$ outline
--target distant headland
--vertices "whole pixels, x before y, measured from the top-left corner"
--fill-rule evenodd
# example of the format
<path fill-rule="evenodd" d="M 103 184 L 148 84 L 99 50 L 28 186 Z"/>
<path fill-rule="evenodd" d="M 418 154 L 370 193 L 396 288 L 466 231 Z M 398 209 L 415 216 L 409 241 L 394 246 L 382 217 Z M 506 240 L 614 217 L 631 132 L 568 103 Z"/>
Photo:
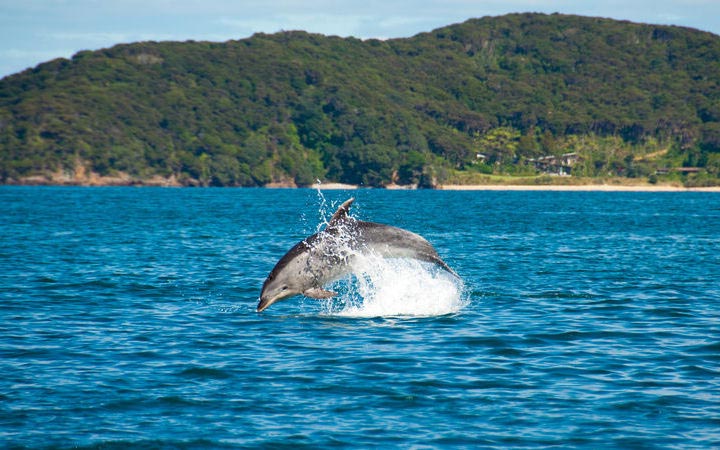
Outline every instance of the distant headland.
<path fill-rule="evenodd" d="M 470 20 L 403 39 L 363 40 L 290 31 L 227 42 L 141 42 L 76 53 L 71 59 L 57 59 L 0 80 L 0 184 L 49 184 L 53 185 L 307 187 L 319 179 L 344 185 L 392 188 L 446 188 L 450 186 L 523 186 L 516 189 L 626 189 L 630 185 L 650 189 L 700 188 L 720 185 L 720 36 L 692 29 L 558 14 L 514 14 Z"/>

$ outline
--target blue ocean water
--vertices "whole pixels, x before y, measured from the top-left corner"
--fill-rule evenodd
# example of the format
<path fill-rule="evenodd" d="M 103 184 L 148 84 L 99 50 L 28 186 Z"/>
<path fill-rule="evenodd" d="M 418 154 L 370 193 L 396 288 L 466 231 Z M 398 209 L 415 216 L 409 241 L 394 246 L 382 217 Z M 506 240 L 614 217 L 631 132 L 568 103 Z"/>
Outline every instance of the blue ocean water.
<path fill-rule="evenodd" d="M 720 195 L 709 193 L 474 192 L 360 190 L 355 192 L 294 190 L 0 187 L 0 448 L 316 448 L 341 447 L 452 448 L 719 448 L 720 444 Z M 351 292 L 331 303 L 299 298 L 277 303 L 261 314 L 254 312 L 262 282 L 279 257 L 296 242 L 310 234 L 348 196 L 355 196 L 354 217 L 399 226 L 424 235 L 464 280 L 463 286 L 452 292 L 424 267 L 398 268 L 389 285 L 369 285 L 378 292 Z M 362 301 L 379 292 L 380 307 L 371 308 Z"/>

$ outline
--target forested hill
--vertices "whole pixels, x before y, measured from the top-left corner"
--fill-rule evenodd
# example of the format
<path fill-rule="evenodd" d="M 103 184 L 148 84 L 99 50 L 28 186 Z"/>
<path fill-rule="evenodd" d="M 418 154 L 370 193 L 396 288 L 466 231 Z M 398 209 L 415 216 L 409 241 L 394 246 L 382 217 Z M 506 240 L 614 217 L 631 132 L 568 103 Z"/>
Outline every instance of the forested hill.
<path fill-rule="evenodd" d="M 720 163 L 720 37 L 698 30 L 565 15 L 514 14 L 470 20 L 409 38 L 380 41 L 332 37 L 293 31 L 226 42 L 142 42 L 77 53 L 71 60 L 57 59 L 0 80 L 0 182 L 11 183 L 39 179 L 76 181 L 90 174 L 139 181 L 166 176 L 183 184 L 256 186 L 278 181 L 306 185 L 318 179 L 376 186 L 390 183 L 431 185 L 453 174 L 465 172 L 528 174 L 550 169 L 537 163 L 544 157 L 575 153 L 574 175 L 647 177 L 683 166 L 698 168 L 698 176 L 717 180 Z"/>

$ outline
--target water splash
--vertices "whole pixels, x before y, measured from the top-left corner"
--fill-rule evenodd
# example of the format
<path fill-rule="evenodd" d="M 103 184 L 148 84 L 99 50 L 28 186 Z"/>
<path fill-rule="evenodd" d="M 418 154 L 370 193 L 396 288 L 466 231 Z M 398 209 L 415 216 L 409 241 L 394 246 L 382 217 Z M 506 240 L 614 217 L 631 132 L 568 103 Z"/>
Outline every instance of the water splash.
<path fill-rule="evenodd" d="M 328 315 L 343 317 L 367 318 L 374 317 L 428 317 L 458 313 L 467 303 L 462 281 L 434 265 L 410 259 L 386 259 L 375 256 L 362 256 L 355 259 L 353 274 L 333 284 L 332 288 L 340 293 L 338 298 L 325 304 L 322 313 Z"/>
<path fill-rule="evenodd" d="M 336 228 L 338 232 L 325 237 L 334 241 L 334 245 L 328 247 L 334 253 L 325 255 L 330 260 L 334 260 L 339 264 L 346 264 L 351 267 L 350 275 L 332 283 L 328 288 L 339 293 L 338 297 L 323 304 L 321 314 L 345 317 L 422 317 L 446 315 L 456 313 L 462 309 L 467 303 L 462 280 L 433 264 L 411 259 L 388 259 L 374 253 L 356 241 L 352 217 L 350 222 L 337 224 Z M 337 205 L 330 205 L 320 189 L 317 190 L 320 220 L 316 231 L 319 232 L 326 227 Z"/>
<path fill-rule="evenodd" d="M 316 179 L 316 184 L 317 186 L 316 191 L 319 204 L 318 208 L 319 220 L 315 232 L 320 232 L 329 222 L 329 217 L 331 216 L 332 212 L 328 215 L 329 206 L 327 200 L 324 195 L 322 190 L 320 187 L 322 183 L 320 179 Z"/>

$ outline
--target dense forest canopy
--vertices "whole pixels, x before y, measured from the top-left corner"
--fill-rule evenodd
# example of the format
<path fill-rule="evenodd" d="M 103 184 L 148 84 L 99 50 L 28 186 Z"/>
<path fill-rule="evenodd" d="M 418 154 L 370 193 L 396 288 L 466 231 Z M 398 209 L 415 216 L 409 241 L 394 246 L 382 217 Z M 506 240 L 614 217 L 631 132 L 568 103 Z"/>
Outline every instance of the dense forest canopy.
<path fill-rule="evenodd" d="M 691 29 L 565 15 L 513 14 L 472 20 L 403 39 L 376 40 L 330 37 L 297 31 L 254 35 L 247 39 L 225 42 L 141 42 L 75 54 L 71 60 L 57 59 L 0 80 L 0 181 L 7 183 L 33 177 L 86 172 L 106 176 L 122 174 L 136 180 L 167 176 L 189 185 L 262 186 L 275 181 L 306 185 L 319 179 L 374 186 L 393 183 L 431 186 L 457 171 L 525 175 L 555 170 L 563 164 L 543 164 L 573 154 L 572 175 L 650 177 L 690 166 L 704 182 L 716 181 L 720 170 L 720 36 Z"/>

